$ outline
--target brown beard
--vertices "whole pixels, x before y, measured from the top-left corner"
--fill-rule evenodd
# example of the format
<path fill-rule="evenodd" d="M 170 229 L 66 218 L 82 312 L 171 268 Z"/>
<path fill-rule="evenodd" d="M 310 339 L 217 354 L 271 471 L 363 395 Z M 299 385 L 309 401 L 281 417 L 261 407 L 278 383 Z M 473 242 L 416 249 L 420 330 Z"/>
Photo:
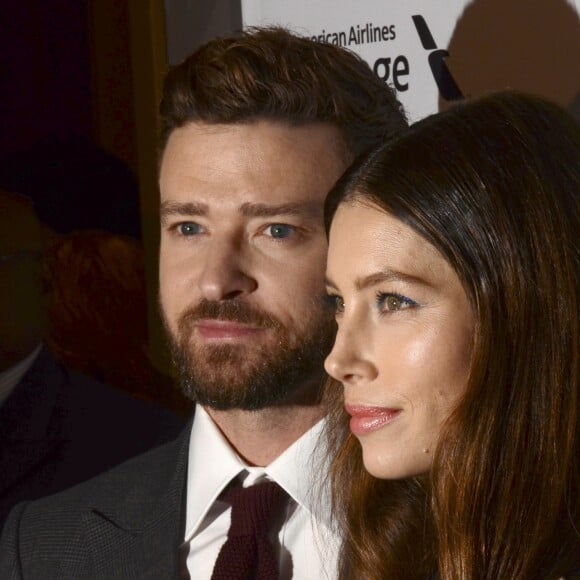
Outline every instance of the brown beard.
<path fill-rule="evenodd" d="M 277 318 L 238 299 L 229 301 L 217 302 L 203 300 L 195 307 L 187 310 L 179 317 L 177 335 L 173 335 L 165 321 L 172 355 L 183 391 L 187 397 L 195 402 L 217 410 L 239 409 L 248 410 L 257 410 L 290 402 L 307 386 L 313 385 L 301 402 L 305 404 L 318 402 L 324 375 L 323 361 L 332 348 L 335 332 L 335 323 L 322 306 L 319 314 L 301 332 L 285 327 Z M 234 321 L 254 327 L 267 329 L 276 335 L 276 340 L 258 347 L 234 344 L 218 345 L 200 345 L 192 342 L 193 326 L 202 319 Z"/>

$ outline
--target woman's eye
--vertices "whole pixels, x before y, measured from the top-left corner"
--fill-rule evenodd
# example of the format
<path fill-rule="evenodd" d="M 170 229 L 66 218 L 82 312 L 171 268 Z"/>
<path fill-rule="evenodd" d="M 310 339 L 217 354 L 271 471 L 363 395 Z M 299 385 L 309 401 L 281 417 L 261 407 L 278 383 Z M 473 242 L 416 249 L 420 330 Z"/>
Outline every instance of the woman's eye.
<path fill-rule="evenodd" d="M 278 239 L 283 239 L 289 237 L 294 231 L 294 227 L 284 224 L 272 224 L 265 229 L 266 233 L 273 238 Z"/>
<path fill-rule="evenodd" d="M 345 308 L 344 301 L 339 295 L 329 294 L 325 296 L 325 300 L 328 305 L 336 314 L 343 313 Z"/>
<path fill-rule="evenodd" d="M 177 225 L 177 230 L 181 236 L 193 236 L 199 234 L 201 231 L 201 225 L 194 222 L 185 222 Z"/>
<path fill-rule="evenodd" d="M 386 293 L 377 293 L 377 300 L 380 312 L 393 312 L 417 306 L 417 303 L 406 297 L 398 294 Z"/>

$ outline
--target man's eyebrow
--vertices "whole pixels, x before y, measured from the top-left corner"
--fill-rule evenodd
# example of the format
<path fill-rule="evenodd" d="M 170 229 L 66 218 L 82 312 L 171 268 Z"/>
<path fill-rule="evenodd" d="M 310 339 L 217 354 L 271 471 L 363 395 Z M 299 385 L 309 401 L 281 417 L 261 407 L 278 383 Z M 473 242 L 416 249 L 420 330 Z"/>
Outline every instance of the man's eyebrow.
<path fill-rule="evenodd" d="M 161 203 L 160 208 L 160 215 L 162 220 L 163 220 L 172 215 L 185 216 L 206 216 L 208 213 L 208 208 L 207 204 L 194 202 L 184 202 L 166 201 Z"/>
<path fill-rule="evenodd" d="M 240 213 L 245 217 L 274 217 L 280 215 L 315 215 L 322 211 L 322 206 L 312 202 L 288 202 L 290 203 L 276 204 L 250 203 L 245 203 L 240 206 Z"/>
<path fill-rule="evenodd" d="M 311 215 L 315 216 L 322 211 L 322 205 L 312 202 L 292 202 L 280 204 L 274 204 L 254 203 L 246 202 L 241 205 L 239 209 L 240 214 L 245 217 L 272 217 L 286 215 L 302 216 L 307 215 Z M 184 202 L 166 201 L 161 203 L 160 208 L 160 216 L 162 221 L 173 215 L 189 217 L 196 216 L 205 216 L 209 215 L 209 208 L 207 204 L 198 202 Z"/>

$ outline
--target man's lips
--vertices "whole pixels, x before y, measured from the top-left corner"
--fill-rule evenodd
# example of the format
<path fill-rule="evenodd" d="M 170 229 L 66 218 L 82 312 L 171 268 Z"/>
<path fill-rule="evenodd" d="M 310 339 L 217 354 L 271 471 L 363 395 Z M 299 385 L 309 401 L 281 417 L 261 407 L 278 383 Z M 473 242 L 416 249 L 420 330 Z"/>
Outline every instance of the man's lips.
<path fill-rule="evenodd" d="M 207 341 L 235 341 L 256 336 L 266 330 L 264 327 L 245 324 L 234 321 L 209 319 L 203 319 L 195 322 L 194 327 L 201 338 Z"/>
<path fill-rule="evenodd" d="M 401 413 L 402 409 L 357 405 L 353 405 L 345 404 L 345 410 L 351 416 L 350 425 L 351 432 L 356 436 L 364 435 L 381 428 L 395 420 Z"/>

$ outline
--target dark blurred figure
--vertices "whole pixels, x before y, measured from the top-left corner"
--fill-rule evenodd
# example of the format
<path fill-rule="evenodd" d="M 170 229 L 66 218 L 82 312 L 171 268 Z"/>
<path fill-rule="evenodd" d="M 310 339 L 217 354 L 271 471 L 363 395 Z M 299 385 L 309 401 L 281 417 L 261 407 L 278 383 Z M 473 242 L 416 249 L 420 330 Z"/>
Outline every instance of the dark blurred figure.
<path fill-rule="evenodd" d="M 0 190 L 0 523 L 15 503 L 48 495 L 85 480 L 154 446 L 172 439 L 180 430 L 182 421 L 169 412 L 129 397 L 76 372 L 71 372 L 58 362 L 43 342 L 47 326 L 47 290 L 43 277 L 43 231 L 33 212 L 32 204 L 24 197 Z M 90 335 L 93 329 L 86 327 L 86 335 Z"/>
<path fill-rule="evenodd" d="M 46 282 L 49 295 L 47 342 L 54 354 L 70 368 L 80 371 L 138 398 L 154 401 L 185 414 L 191 406 L 170 378 L 155 369 L 147 352 L 148 333 L 144 253 L 141 244 L 130 237 L 115 235 L 102 230 L 81 230 L 58 238 L 51 244 L 46 256 Z"/>
<path fill-rule="evenodd" d="M 40 221 L 61 235 L 80 229 L 101 229 L 117 234 L 128 235 L 135 238 L 141 238 L 138 183 L 132 171 L 119 159 L 82 137 L 69 136 L 65 137 L 47 136 L 31 148 L 6 154 L 0 161 L 0 188 L 21 193 L 33 200 Z"/>

